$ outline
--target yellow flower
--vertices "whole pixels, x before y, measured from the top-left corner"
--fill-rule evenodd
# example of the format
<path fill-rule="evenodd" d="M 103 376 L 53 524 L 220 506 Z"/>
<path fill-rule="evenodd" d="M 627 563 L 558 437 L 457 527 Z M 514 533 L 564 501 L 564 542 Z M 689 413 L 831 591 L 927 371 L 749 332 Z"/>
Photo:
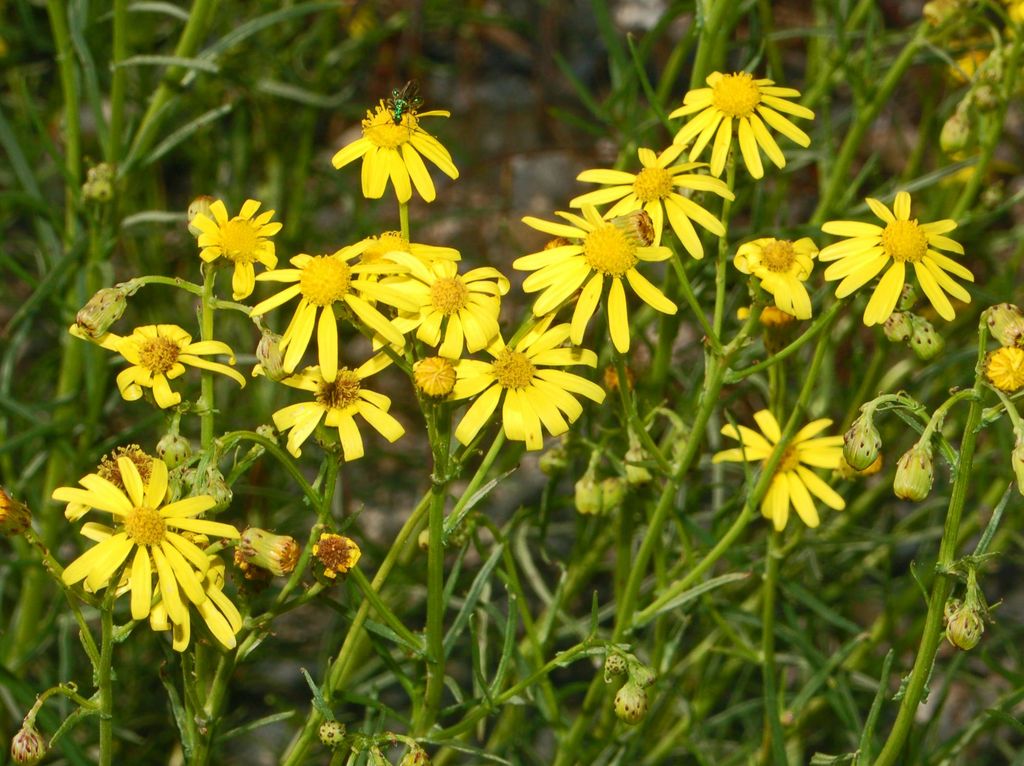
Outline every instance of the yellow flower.
<path fill-rule="evenodd" d="M 813 261 L 817 248 L 809 237 L 795 241 L 761 238 L 739 246 L 733 263 L 741 273 L 753 275 L 760 280 L 762 288 L 774 297 L 776 308 L 799 319 L 808 319 L 811 315 L 811 301 L 803 282 L 807 280 L 813 268 Z"/>
<path fill-rule="evenodd" d="M 258 261 L 271 270 L 277 265 L 274 243 L 268 239 L 279 232 L 283 225 L 279 222 L 270 223 L 274 210 L 266 211 L 257 217 L 253 217 L 262 203 L 248 198 L 243 205 L 239 215 L 229 219 L 226 207 L 222 201 L 218 200 L 211 203 L 209 208 L 212 218 L 200 213 L 194 217 L 190 224 L 200 231 L 198 243 L 201 248 L 200 257 L 208 263 L 222 257 L 234 263 L 232 283 L 233 299 L 238 300 L 246 298 L 253 292 L 255 281 L 254 262 Z"/>
<path fill-rule="evenodd" d="M 324 567 L 324 575 L 331 579 L 335 579 L 339 573 L 343 574 L 354 568 L 361 556 L 361 550 L 355 541 L 345 536 L 332 533 L 322 533 L 312 548 L 313 556 L 319 560 Z"/>
<path fill-rule="evenodd" d="M 195 517 L 213 507 L 216 501 L 210 495 L 197 495 L 163 506 L 167 491 L 168 469 L 162 460 L 153 458 L 148 482 L 144 482 L 134 463 L 128 457 L 119 457 L 118 466 L 124 485 L 124 491 L 97 474 L 90 474 L 80 480 L 81 487 L 60 487 L 53 492 L 53 500 L 69 503 L 78 503 L 114 516 L 114 526 L 90 522 L 84 525 L 80 533 L 98 543 L 70 563 L 61 577 L 68 586 L 83 581 L 86 589 L 93 591 L 122 581 L 114 575 L 128 562 L 123 578 L 131 595 L 131 618 L 139 620 L 149 616 L 153 600 L 153 570 L 160 581 L 166 612 L 176 625 L 186 619 L 187 608 L 181 594 L 198 606 L 208 598 L 201 581 L 208 568 L 207 555 L 181 533 L 196 533 L 235 539 L 240 533 L 231 525 Z"/>
<path fill-rule="evenodd" d="M 410 242 L 397 231 L 388 231 L 381 234 L 365 238 L 360 244 L 364 248 L 361 253 L 360 258 L 363 263 L 370 263 L 378 261 L 393 252 L 399 252 L 411 254 L 428 266 L 436 260 L 459 261 L 461 257 L 459 251 L 453 248 L 415 243 Z"/>
<path fill-rule="evenodd" d="M 984 370 L 986 376 L 993 386 L 1004 392 L 1012 393 L 1024 386 L 1024 349 L 1016 347 L 1003 347 L 988 354 L 985 361 Z"/>
<path fill-rule="evenodd" d="M 582 208 L 583 217 L 563 212 L 556 213 L 571 225 L 526 216 L 523 221 L 531 227 L 554 236 L 567 238 L 569 243 L 520 257 L 512 264 L 515 269 L 534 272 L 523 281 L 525 292 L 544 290 L 534 305 L 533 314 L 542 316 L 555 310 L 579 288 L 583 287 L 572 316 L 570 338 L 575 345 L 582 343 L 584 333 L 602 295 L 606 277 L 610 283 L 607 306 L 611 338 L 616 349 L 624 354 L 630 347 L 629 326 L 623 277 L 643 301 L 662 313 L 675 314 L 677 306 L 638 271 L 636 265 L 642 261 L 662 261 L 671 257 L 671 250 L 662 246 L 644 246 L 632 231 L 628 220 L 612 222 L 602 219 L 593 206 L 587 205 Z M 630 217 L 644 215 L 634 212 Z"/>
<path fill-rule="evenodd" d="M 126 401 L 135 401 L 142 397 L 142 388 L 151 388 L 159 408 L 167 408 L 181 403 L 181 395 L 171 390 L 169 381 L 183 375 L 187 365 L 227 375 L 244 387 L 245 378 L 229 366 L 199 358 L 211 354 L 226 354 L 234 364 L 234 354 L 227 344 L 213 340 L 193 342 L 191 336 L 178 325 L 160 324 L 137 327 L 130 336 L 118 336 L 112 333 L 106 333 L 96 340 L 98 344 L 123 356 L 132 366 L 119 373 L 116 380 L 120 393 Z M 77 326 L 72 324 L 69 332 L 76 337 L 84 338 Z"/>
<path fill-rule="evenodd" d="M 672 119 L 700 112 L 676 133 L 674 143 L 686 146 L 693 140 L 689 155 L 689 161 L 695 161 L 714 136 L 710 172 L 719 177 L 724 169 L 733 134 L 733 121 L 736 120 L 740 148 L 745 165 L 753 178 L 762 178 L 763 168 L 758 146 L 778 168 L 783 168 L 786 162 L 783 153 L 764 123 L 803 147 L 809 146 L 811 138 L 781 113 L 812 120 L 815 116 L 811 110 L 786 100 L 800 95 L 798 90 L 774 86 L 772 79 L 757 79 L 745 72 L 730 74 L 714 72 L 705 79 L 709 87 L 690 91 L 685 95 L 683 105 L 668 116 Z"/>
<path fill-rule="evenodd" d="M 577 365 L 596 366 L 596 354 L 590 350 L 558 347 L 570 337 L 569 324 L 561 324 L 548 329 L 553 316 L 549 316 L 530 331 L 514 347 L 509 348 L 500 337 L 487 349 L 494 361 L 459 360 L 455 365 L 458 378 L 451 396 L 455 400 L 479 396 L 466 412 L 455 431 L 455 436 L 462 444 L 469 444 L 490 419 L 499 403 L 503 403 L 502 416 L 505 434 L 511 440 L 524 441 L 528 450 L 542 449 L 542 426 L 552 435 L 561 435 L 582 413 L 582 406 L 572 394 L 582 395 L 600 404 L 606 395 L 598 385 L 579 376 L 556 368 Z"/>
<path fill-rule="evenodd" d="M 807 527 L 818 527 L 820 520 L 812 494 L 834 510 L 845 509 L 845 500 L 822 479 L 806 466 L 835 470 L 841 461 L 843 436 L 817 436 L 833 422 L 829 419 L 819 419 L 810 423 L 798 431 L 783 454 L 761 505 L 762 515 L 772 521 L 776 530 L 784 529 L 788 520 L 791 503 Z M 766 409 L 753 414 L 761 433 L 740 425 L 738 430 L 731 425 L 724 426 L 720 432 L 727 437 L 740 440 L 742 447 L 724 450 L 714 455 L 713 462 L 746 462 L 765 461 L 781 438 L 781 430 L 774 416 Z"/>
<path fill-rule="evenodd" d="M 207 569 L 203 578 L 203 588 L 207 598 L 196 607 L 210 632 L 225 649 L 233 649 L 236 645 L 236 636 L 242 626 L 242 618 L 237 608 L 223 592 L 223 587 L 225 580 L 225 566 L 223 560 L 215 556 L 209 556 Z M 176 623 L 171 621 L 167 612 L 165 600 L 161 599 L 153 607 L 150 613 L 150 627 L 155 631 L 165 631 L 173 628 L 172 646 L 176 651 L 183 652 L 189 645 L 191 633 L 190 611 L 186 610 L 182 621 Z M 160 596 L 160 587 L 158 583 L 154 596 Z"/>
<path fill-rule="evenodd" d="M 408 268 L 408 275 L 385 282 L 417 305 L 415 312 L 401 312 L 391 323 L 403 334 L 416 328 L 418 340 L 437 348 L 440 356 L 455 359 L 461 357 L 464 346 L 473 352 L 486 348 L 499 333 L 498 316 L 500 308 L 500 297 L 509 291 L 509 280 L 492 267 L 476 268 L 460 276 L 455 262 L 438 260 L 428 267 L 410 254 L 395 252 L 389 257 Z"/>
<path fill-rule="evenodd" d="M 404 337 L 382 313 L 370 303 L 378 301 L 410 311 L 417 310 L 416 304 L 397 292 L 378 283 L 374 277 L 404 271 L 403 267 L 387 259 L 351 264 L 347 262 L 362 254 L 368 245 L 368 239 L 328 255 L 297 255 L 289 261 L 296 268 L 271 271 L 259 275 L 258 280 L 295 283 L 256 305 L 251 312 L 252 317 L 260 316 L 297 296 L 302 296 L 278 347 L 284 352 L 284 370 L 289 373 L 295 370 L 307 348 L 316 325 L 319 367 L 327 379 L 332 379 L 338 368 L 338 337 L 335 304 L 340 302 L 372 330 L 399 348 L 404 346 Z"/>
<path fill-rule="evenodd" d="M 413 364 L 413 379 L 416 386 L 422 393 L 429 397 L 445 397 L 453 390 L 457 377 L 452 360 L 437 356 L 421 359 Z"/>
<path fill-rule="evenodd" d="M 570 202 L 571 207 L 596 206 L 615 201 L 615 205 L 604 214 L 608 219 L 637 210 L 644 210 L 650 215 L 654 228 L 653 245 L 660 245 L 666 213 L 673 230 L 690 255 L 700 260 L 704 254 L 700 239 L 690 221 L 694 221 L 720 238 L 726 233 L 720 220 L 677 190 L 708 191 L 733 201 L 734 196 L 725 183 L 709 176 L 689 172 L 707 165 L 703 163 L 673 164 L 683 150 L 682 145 L 673 145 L 658 155 L 648 148 L 639 148 L 638 153 L 643 170 L 636 174 L 615 170 L 596 169 L 584 171 L 576 179 L 580 181 L 612 185 L 577 197 Z"/>
<path fill-rule="evenodd" d="M 954 319 L 955 313 L 946 293 L 964 302 L 970 302 L 971 298 L 966 289 L 951 278 L 950 274 L 974 282 L 971 271 L 937 250 L 944 250 L 964 254 L 962 245 L 943 235 L 956 228 L 957 224 L 949 219 L 923 224 L 910 218 L 911 196 L 902 190 L 896 195 L 892 212 L 877 199 L 867 198 L 867 203 L 876 216 L 884 222 L 885 226 L 853 221 L 830 221 L 821 226 L 823 232 L 849 238 L 823 248 L 819 254 L 820 261 L 838 261 L 826 269 L 824 276 L 829 281 L 842 279 L 836 290 L 836 298 L 846 297 L 865 284 L 892 262 L 874 290 L 862 318 L 867 326 L 883 323 L 894 310 L 904 286 L 906 264 L 912 264 L 918 281 L 929 300 L 940 316 L 948 321 Z"/>
<path fill-rule="evenodd" d="M 412 185 L 426 202 L 432 202 L 436 196 L 435 187 L 421 157 L 425 157 L 452 179 L 457 179 L 459 174 L 449 153 L 439 141 L 419 126 L 420 118 L 431 116 L 449 117 L 450 113 L 444 110 L 422 112 L 408 111 L 403 114 L 400 123 L 395 123 L 392 112 L 382 99 L 374 112 L 367 111 L 367 117 L 362 122 L 362 136 L 338 151 L 332 159 L 333 166 L 339 169 L 358 158 L 363 157 L 361 178 L 363 195 L 367 198 L 378 199 L 382 197 L 389 179 L 393 184 L 399 203 L 407 203 L 412 196 Z"/>
<path fill-rule="evenodd" d="M 387 396 L 365 389 L 361 382 L 390 364 L 390 358 L 380 353 L 353 371 L 343 366 L 330 379 L 324 376 L 319 367 L 308 367 L 301 373 L 282 379 L 283 384 L 314 393 L 314 401 L 290 405 L 274 413 L 273 420 L 277 430 L 284 431 L 291 429 L 287 443 L 287 450 L 297 458 L 301 455 L 301 446 L 322 420 L 327 427 L 337 427 L 346 462 L 357 459 L 364 455 L 363 443 L 354 417 L 357 413 L 390 442 L 394 442 L 404 434 L 404 428 L 388 411 L 392 402 Z"/>

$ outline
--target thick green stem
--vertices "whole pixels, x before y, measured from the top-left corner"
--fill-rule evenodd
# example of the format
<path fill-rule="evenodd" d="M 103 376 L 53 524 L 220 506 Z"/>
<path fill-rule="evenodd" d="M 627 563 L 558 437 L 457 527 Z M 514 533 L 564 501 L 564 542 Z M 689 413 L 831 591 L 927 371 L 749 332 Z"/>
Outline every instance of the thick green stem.
<path fill-rule="evenodd" d="M 99 766 L 110 766 L 113 762 L 113 703 L 112 680 L 113 630 L 113 606 L 116 595 L 116 588 L 111 584 L 100 608 L 101 634 L 100 663 L 96 670 L 100 706 L 99 723 Z"/>
<path fill-rule="evenodd" d="M 762 593 L 762 638 L 761 651 L 765 724 L 764 729 L 764 741 L 771 756 L 771 762 L 776 766 L 788 764 L 785 749 L 784 736 L 780 718 L 780 707 L 777 686 L 777 670 L 775 660 L 775 617 L 776 591 L 780 562 L 782 555 L 779 533 L 773 531 L 767 536 L 765 571 Z"/>
<path fill-rule="evenodd" d="M 108 139 L 106 149 L 106 159 L 108 163 L 115 164 L 120 160 L 123 139 L 124 107 L 127 71 L 121 64 L 127 56 L 127 0 L 114 0 L 113 19 L 112 68 L 110 98 L 110 117 Z"/>
<path fill-rule="evenodd" d="M 215 423 L 214 381 L 212 371 L 204 369 L 201 372 L 201 393 L 198 406 L 201 428 L 201 449 L 208 454 L 213 442 Z M 201 340 L 206 341 L 214 340 L 214 325 L 213 292 L 217 270 L 215 265 L 203 264 L 204 277 L 201 310 Z"/>
<path fill-rule="evenodd" d="M 982 403 L 983 381 L 979 371 L 974 388 L 975 397 L 971 401 L 965 426 L 936 566 L 936 573 L 929 598 L 928 610 L 914 665 L 903 695 L 894 725 L 876 761 L 874 766 L 891 766 L 898 761 L 913 725 L 915 716 L 933 665 L 943 630 L 944 607 L 952 589 L 953 581 L 947 571 L 954 561 L 962 513 L 970 480 L 977 435 L 983 410 Z M 979 334 L 978 371 L 984 357 L 987 335 L 985 322 L 981 321 Z"/>

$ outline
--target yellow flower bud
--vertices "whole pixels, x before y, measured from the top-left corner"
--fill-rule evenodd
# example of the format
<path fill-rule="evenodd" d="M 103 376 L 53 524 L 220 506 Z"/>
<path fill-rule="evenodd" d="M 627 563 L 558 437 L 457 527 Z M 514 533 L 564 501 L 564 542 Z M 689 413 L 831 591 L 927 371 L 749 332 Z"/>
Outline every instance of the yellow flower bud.
<path fill-rule="evenodd" d="M 1004 347 L 988 353 L 984 363 L 984 372 L 986 377 L 993 386 L 1007 393 L 1014 393 L 1024 385 L 1024 349 L 1016 347 Z"/>
<path fill-rule="evenodd" d="M 438 398 L 444 397 L 451 393 L 455 385 L 457 376 L 454 366 L 450 360 L 440 357 L 428 357 L 415 363 L 413 367 L 413 376 L 416 387 L 427 396 Z"/>
<path fill-rule="evenodd" d="M 978 609 L 954 599 L 947 603 L 945 608 L 946 620 L 946 637 L 951 644 L 964 651 L 968 651 L 974 648 L 979 642 L 984 631 L 984 620 Z"/>
<path fill-rule="evenodd" d="M 648 698 L 645 690 L 632 681 L 628 681 L 617 692 L 614 702 L 614 708 L 616 716 L 627 724 L 634 725 L 640 722 L 645 716 L 648 710 Z"/>
<path fill-rule="evenodd" d="M 19 536 L 27 530 L 31 523 L 31 515 L 28 507 L 8 494 L 4 489 L 0 487 L 0 535 L 7 537 Z"/>
<path fill-rule="evenodd" d="M 251 526 L 242 533 L 238 549 L 244 562 L 266 569 L 278 577 L 293 572 L 302 549 L 294 538 L 284 535 L 276 535 L 266 530 Z"/>

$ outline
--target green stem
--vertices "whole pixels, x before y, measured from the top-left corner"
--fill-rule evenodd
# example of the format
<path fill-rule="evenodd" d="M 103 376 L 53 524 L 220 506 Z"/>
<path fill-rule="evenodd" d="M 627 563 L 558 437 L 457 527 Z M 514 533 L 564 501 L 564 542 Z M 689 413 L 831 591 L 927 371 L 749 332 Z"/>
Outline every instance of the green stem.
<path fill-rule="evenodd" d="M 729 199 L 724 199 L 722 205 L 721 221 L 724 231 L 718 243 L 718 249 L 715 280 L 716 288 L 713 322 L 714 336 L 721 337 L 725 306 L 727 270 L 728 266 L 727 259 L 729 247 L 729 225 L 733 201 Z M 734 150 L 730 150 L 726 163 L 726 183 L 730 191 L 734 192 L 736 172 L 736 159 Z"/>
<path fill-rule="evenodd" d="M 64 108 L 65 136 L 65 172 L 67 179 L 65 199 L 65 247 L 75 239 L 78 228 L 75 202 L 78 194 L 81 180 L 81 134 L 79 112 L 79 94 L 75 64 L 75 57 L 68 24 L 66 0 L 47 0 L 47 7 L 56 49 L 56 57 L 59 68 Z"/>
<path fill-rule="evenodd" d="M 201 372 L 201 391 L 198 407 L 201 426 L 201 449 L 208 454 L 213 442 L 215 422 L 214 401 L 214 381 L 212 371 L 204 369 Z M 214 340 L 214 311 L 212 305 L 216 273 L 216 266 L 209 264 L 203 264 L 203 289 L 201 307 L 201 325 L 200 330 L 201 340 L 205 341 Z"/>
<path fill-rule="evenodd" d="M 649 455 L 654 458 L 663 473 L 670 474 L 673 469 L 651 437 L 644 425 L 638 413 L 636 405 L 636 392 L 629 384 L 624 356 L 616 350 L 614 356 L 618 382 L 617 386 L 624 415 L 629 425 L 629 429 L 636 434 L 643 444 Z"/>
<path fill-rule="evenodd" d="M 777 672 L 775 660 L 775 614 L 776 592 L 780 563 L 783 554 L 780 544 L 780 536 L 778 532 L 772 531 L 767 538 L 765 572 L 762 593 L 762 645 L 761 643 L 764 711 L 765 719 L 764 742 L 769 745 L 772 761 L 776 766 L 788 764 L 780 715 L 780 704 L 777 687 Z"/>
<path fill-rule="evenodd" d="M 407 243 L 410 239 L 409 208 L 408 202 L 404 203 L 399 203 L 400 230 L 403 238 Z"/>
<path fill-rule="evenodd" d="M 164 117 L 166 104 L 174 96 L 177 85 L 175 81 L 183 75 L 184 70 L 178 67 L 169 67 L 150 101 L 137 130 L 128 156 L 137 162 L 142 153 L 153 143 L 160 120 Z M 216 0 L 195 0 L 184 29 L 173 54 L 175 58 L 181 59 L 192 58 L 208 30 L 209 22 Z M 62 0 L 50 0 L 51 3 L 58 3 Z"/>
<path fill-rule="evenodd" d="M 680 284 L 680 288 L 684 298 L 700 325 L 713 353 L 721 355 L 721 343 L 718 335 L 709 322 L 693 291 L 682 263 L 676 254 L 670 260 Z"/>
<path fill-rule="evenodd" d="M 112 681 L 113 629 L 113 605 L 116 595 L 116 589 L 111 583 L 100 610 L 101 628 L 101 641 L 100 662 L 96 670 L 99 698 L 99 766 L 110 766 L 113 762 L 113 704 Z"/>
<path fill-rule="evenodd" d="M 899 759 L 915 718 L 927 681 L 930 676 L 943 629 L 944 606 L 952 590 L 953 580 L 947 573 L 954 561 L 961 517 L 969 485 L 976 441 L 982 414 L 982 394 L 984 383 L 980 373 L 987 339 L 987 327 L 983 319 L 979 326 L 979 344 L 976 381 L 965 426 L 936 566 L 936 575 L 932 585 L 927 615 L 914 664 L 902 698 L 895 722 L 874 766 L 891 766 Z"/>

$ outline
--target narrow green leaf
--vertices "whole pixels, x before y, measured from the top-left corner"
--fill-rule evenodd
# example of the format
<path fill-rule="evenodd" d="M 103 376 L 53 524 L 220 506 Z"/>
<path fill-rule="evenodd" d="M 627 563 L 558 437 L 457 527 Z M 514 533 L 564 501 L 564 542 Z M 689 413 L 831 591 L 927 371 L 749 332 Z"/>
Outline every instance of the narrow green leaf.
<path fill-rule="evenodd" d="M 488 584 L 491 573 L 501 558 L 504 548 L 504 544 L 497 544 L 472 583 L 460 610 L 444 638 L 444 654 L 447 658 L 453 645 L 468 623 L 469 618 L 476 606 L 484 586 Z"/>
<path fill-rule="evenodd" d="M 234 103 L 228 103 L 208 111 L 181 127 L 166 138 L 151 151 L 142 161 L 143 167 L 159 159 L 189 138 L 201 128 L 231 112 L 234 107 Z"/>
<path fill-rule="evenodd" d="M 126 68 L 144 66 L 178 67 L 189 70 L 196 70 L 214 74 L 219 72 L 219 66 L 210 60 L 197 58 L 185 58 L 168 55 L 148 54 L 139 54 L 127 58 L 115 65 L 120 68 Z"/>
<path fill-rule="evenodd" d="M 167 15 L 182 21 L 187 21 L 189 17 L 189 12 L 175 4 L 170 2 L 150 1 L 141 1 L 130 4 L 127 9 L 129 12 L 140 13 L 154 13 Z"/>
<path fill-rule="evenodd" d="M 703 594 L 720 587 L 749 578 L 751 573 L 747 572 L 739 572 L 719 576 L 711 579 L 681 593 L 641 620 L 634 620 L 633 628 L 641 627 L 659 615 L 677 608 L 689 602 Z"/>

